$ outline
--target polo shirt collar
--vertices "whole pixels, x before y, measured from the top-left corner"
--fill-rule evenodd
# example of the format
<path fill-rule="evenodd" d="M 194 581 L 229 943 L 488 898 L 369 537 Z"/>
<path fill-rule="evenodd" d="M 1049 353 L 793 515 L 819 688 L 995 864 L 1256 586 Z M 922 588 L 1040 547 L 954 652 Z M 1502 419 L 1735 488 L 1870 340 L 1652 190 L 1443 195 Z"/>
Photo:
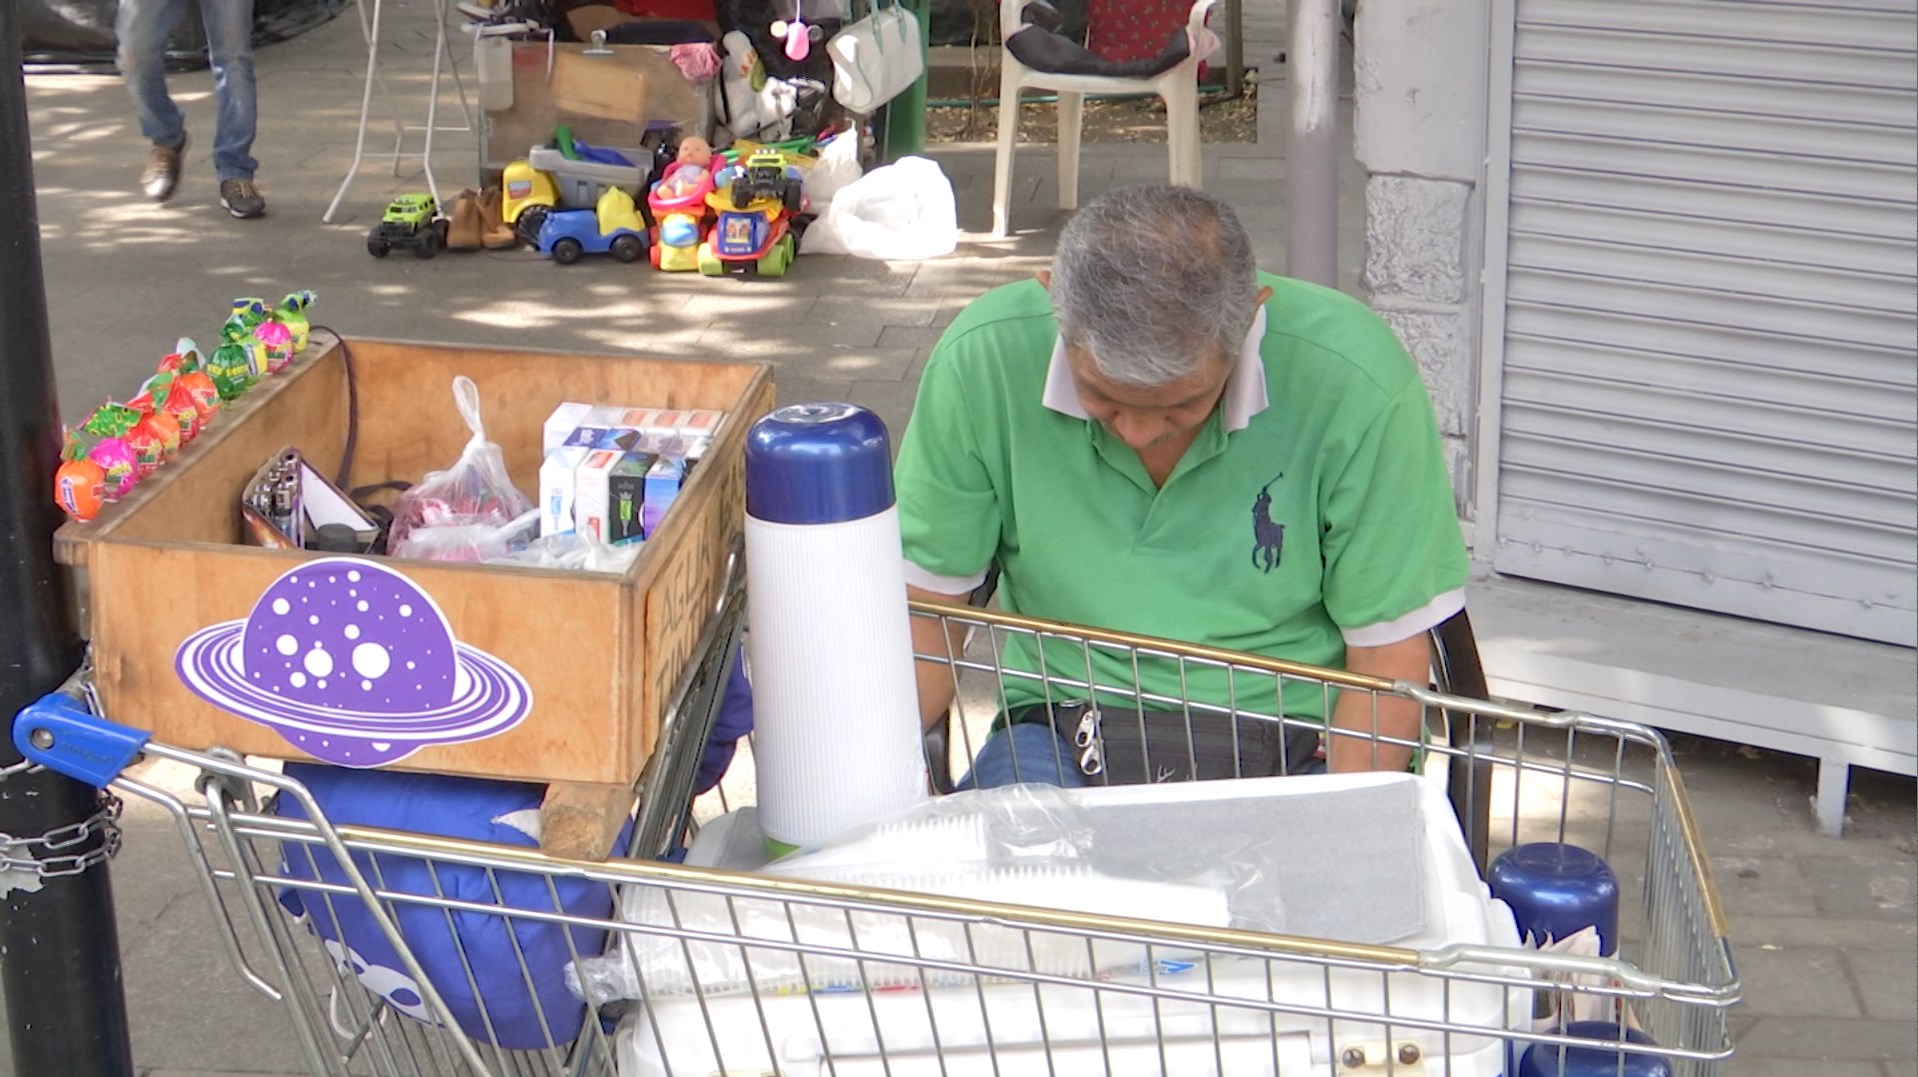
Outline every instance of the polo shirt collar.
<path fill-rule="evenodd" d="M 1224 431 L 1230 433 L 1246 428 L 1253 417 L 1265 410 L 1269 405 L 1261 347 L 1267 323 L 1265 307 L 1261 305 L 1246 336 L 1225 387 L 1220 407 Z M 1042 405 L 1055 412 L 1083 420 L 1090 418 L 1083 408 L 1074 383 L 1062 338 L 1055 338 L 1042 397 Z"/>

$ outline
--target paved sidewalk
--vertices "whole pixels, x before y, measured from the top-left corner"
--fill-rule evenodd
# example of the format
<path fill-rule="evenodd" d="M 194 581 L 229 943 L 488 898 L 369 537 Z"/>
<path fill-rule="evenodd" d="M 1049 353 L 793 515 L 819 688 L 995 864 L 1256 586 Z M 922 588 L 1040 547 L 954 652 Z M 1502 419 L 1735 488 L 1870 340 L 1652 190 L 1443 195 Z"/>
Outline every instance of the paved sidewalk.
<path fill-rule="evenodd" d="M 972 295 L 1042 268 L 1059 222 L 1050 152 L 1039 147 L 1020 155 L 1013 239 L 984 243 L 991 178 L 989 146 L 940 147 L 934 154 L 953 178 L 968 236 L 956 255 L 920 266 L 805 256 L 783 281 L 714 281 L 596 262 L 560 269 L 526 252 L 370 260 L 361 237 L 390 194 L 422 187 L 417 174 L 394 178 L 375 165 L 361 175 L 338 225 L 318 221 L 349 157 L 364 58 L 353 10 L 333 23 L 260 53 L 262 188 L 272 205 L 267 220 L 236 223 L 218 208 L 209 160 L 212 99 L 205 73 L 177 80 L 196 140 L 181 193 L 163 208 L 139 201 L 132 188 L 144 155 L 123 89 L 115 78 L 48 76 L 29 80 L 37 191 L 61 397 L 71 417 L 110 394 L 128 394 L 178 334 L 210 338 L 231 296 L 316 288 L 318 320 L 349 334 L 774 362 L 781 400 L 844 398 L 870 406 L 901 430 L 924 359 L 940 330 Z M 1918 1076 L 1913 781 L 1860 772 L 1846 839 L 1819 838 L 1807 810 L 1816 765 L 1807 760 L 1686 739 L 1680 755 L 1732 922 L 1748 1001 L 1736 1012 L 1741 1054 L 1725 1071 L 1735 1077 L 1909 1077 Z M 136 1059 L 154 1077 L 294 1073 L 298 1064 L 284 1017 L 228 969 L 174 833 L 153 810 L 129 806 L 126 850 L 113 867 Z M 1268 68 L 1261 142 L 1208 148 L 1208 186 L 1241 209 L 1267 267 L 1283 271 L 1282 82 Z M 388 0 L 388 37 L 400 46 L 389 75 L 401 102 L 422 114 L 432 8 L 422 0 Z M 1159 147 L 1088 145 L 1083 193 L 1165 174 Z M 1346 287 L 1357 281 L 1360 183 L 1349 160 L 1340 209 Z M 436 167 L 450 194 L 473 174 L 472 137 L 444 136 Z"/>

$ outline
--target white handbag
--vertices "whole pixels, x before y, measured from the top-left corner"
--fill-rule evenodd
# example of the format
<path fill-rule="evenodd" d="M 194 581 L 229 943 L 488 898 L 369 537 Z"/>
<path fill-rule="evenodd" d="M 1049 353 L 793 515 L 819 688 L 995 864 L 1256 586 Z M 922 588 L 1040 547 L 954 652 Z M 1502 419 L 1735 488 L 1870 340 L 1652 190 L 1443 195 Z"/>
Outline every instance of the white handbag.
<path fill-rule="evenodd" d="M 917 15 L 894 2 L 890 7 L 879 7 L 880 0 L 874 0 L 874 8 L 867 16 L 842 28 L 826 45 L 834 68 L 833 93 L 841 105 L 855 113 L 867 115 L 911 86 L 924 73 L 924 53 Z"/>

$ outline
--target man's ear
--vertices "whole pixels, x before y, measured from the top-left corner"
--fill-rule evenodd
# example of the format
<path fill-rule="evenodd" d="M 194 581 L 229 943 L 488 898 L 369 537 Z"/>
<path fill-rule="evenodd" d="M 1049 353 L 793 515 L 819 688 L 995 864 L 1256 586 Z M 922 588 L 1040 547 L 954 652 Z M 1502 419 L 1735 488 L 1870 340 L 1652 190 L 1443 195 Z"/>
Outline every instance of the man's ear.
<path fill-rule="evenodd" d="M 1035 272 L 1035 279 L 1040 283 L 1042 287 L 1049 291 L 1052 275 L 1049 269 L 1043 269 Z"/>

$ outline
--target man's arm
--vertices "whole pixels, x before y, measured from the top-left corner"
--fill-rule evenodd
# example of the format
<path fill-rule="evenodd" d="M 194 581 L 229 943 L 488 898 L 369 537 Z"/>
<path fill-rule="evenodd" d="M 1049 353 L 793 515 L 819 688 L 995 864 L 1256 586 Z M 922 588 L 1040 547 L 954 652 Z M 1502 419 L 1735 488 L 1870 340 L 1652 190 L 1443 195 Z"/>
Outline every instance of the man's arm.
<path fill-rule="evenodd" d="M 1404 772 L 1410 763 L 1412 748 L 1373 739 L 1377 735 L 1417 743 L 1423 709 L 1415 701 L 1354 691 L 1341 692 L 1330 723 L 1336 729 L 1363 732 L 1364 737 L 1328 733 L 1328 772 L 1341 773 L 1372 771 Z M 1421 632 L 1398 642 L 1375 647 L 1347 646 L 1346 669 L 1355 673 L 1425 685 L 1430 678 L 1430 651 L 1426 634 Z"/>
<path fill-rule="evenodd" d="M 911 634 L 914 653 L 941 657 L 948 661 L 922 660 L 915 663 L 922 730 L 930 730 L 948 710 L 955 698 L 957 674 L 949 663 L 950 659 L 964 653 L 963 627 L 952 625 L 941 631 L 941 622 L 932 618 L 913 616 L 911 620 Z M 965 595 L 942 594 L 907 585 L 908 599 L 963 605 L 967 599 Z"/>

